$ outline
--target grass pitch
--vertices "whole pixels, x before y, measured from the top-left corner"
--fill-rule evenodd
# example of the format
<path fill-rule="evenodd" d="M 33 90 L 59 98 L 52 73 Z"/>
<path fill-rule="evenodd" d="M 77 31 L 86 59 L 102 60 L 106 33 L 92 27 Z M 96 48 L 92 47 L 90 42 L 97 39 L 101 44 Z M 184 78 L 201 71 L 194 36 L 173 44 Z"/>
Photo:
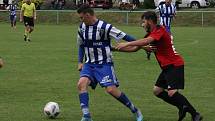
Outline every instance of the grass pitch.
<path fill-rule="evenodd" d="M 43 108 L 47 102 L 52 101 L 59 103 L 61 111 L 61 115 L 53 121 L 80 121 L 81 117 L 78 95 L 76 87 L 77 80 L 79 79 L 79 74 L 77 70 L 77 58 L 76 35 L 77 26 L 67 25 L 36 25 L 35 30 L 32 34 L 32 42 L 28 43 L 23 41 L 23 34 L 24 28 L 22 25 L 18 25 L 16 30 L 12 30 L 8 24 L 0 24 L 0 55 L 5 61 L 5 66 L 0 71 L 0 121 L 52 121 L 43 115 Z M 215 89 L 215 66 L 214 62 L 215 58 L 214 54 L 215 50 L 214 32 L 215 28 L 197 28 L 175 27 L 173 30 L 175 47 L 180 54 L 184 57 L 186 65 L 185 64 L 186 83 L 185 90 L 182 92 L 190 101 L 204 116 L 204 121 L 213 121 L 215 117 L 214 115 L 215 107 L 215 97 L 214 93 Z M 114 53 L 115 69 L 120 82 L 120 89 L 125 92 L 137 107 L 141 109 L 146 121 L 177 121 L 177 109 L 165 103 L 161 100 L 153 96 L 152 92 L 152 88 L 157 77 L 160 71 L 159 67 L 153 55 L 150 61 L 146 60 L 146 55 L 144 51 L 140 51 L 136 53 Z M 96 91 L 90 90 L 90 109 L 94 121 L 134 121 L 134 118 L 128 109 L 104 92 L 104 88 L 98 87 Z M 125 26 L 119 26 L 117 27 L 139 38 L 144 36 L 143 29 L 139 27 Z M 188 114 L 184 121 L 190 121 L 190 117 Z"/>

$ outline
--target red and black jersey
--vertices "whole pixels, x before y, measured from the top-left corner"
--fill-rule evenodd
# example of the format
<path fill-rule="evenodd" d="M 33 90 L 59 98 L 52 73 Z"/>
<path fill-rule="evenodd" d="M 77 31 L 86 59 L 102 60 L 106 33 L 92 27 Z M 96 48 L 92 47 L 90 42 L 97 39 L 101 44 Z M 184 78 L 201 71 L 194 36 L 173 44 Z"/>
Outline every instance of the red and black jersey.
<path fill-rule="evenodd" d="M 184 61 L 182 57 L 177 53 L 173 44 L 173 41 L 171 39 L 170 34 L 166 31 L 164 26 L 159 26 L 159 25 L 149 33 L 148 32 L 148 36 L 153 38 L 154 40 L 153 45 L 156 46 L 157 50 L 155 53 L 155 55 L 159 64 L 160 64 L 161 68 L 166 67 L 164 66 L 170 65 L 179 66 L 184 65 Z"/>

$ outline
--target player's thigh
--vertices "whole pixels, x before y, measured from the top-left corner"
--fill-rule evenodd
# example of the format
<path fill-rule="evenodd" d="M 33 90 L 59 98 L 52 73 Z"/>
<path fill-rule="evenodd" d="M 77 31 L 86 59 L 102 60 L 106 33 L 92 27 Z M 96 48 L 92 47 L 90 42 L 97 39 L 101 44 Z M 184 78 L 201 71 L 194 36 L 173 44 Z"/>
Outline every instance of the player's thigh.
<path fill-rule="evenodd" d="M 166 76 L 168 88 L 168 90 L 180 89 L 184 89 L 184 66 L 174 66 L 172 67 L 167 71 Z"/>
<path fill-rule="evenodd" d="M 34 19 L 33 18 L 29 18 L 29 25 L 32 30 L 34 27 Z"/>
<path fill-rule="evenodd" d="M 165 75 L 165 70 L 162 70 L 162 71 L 159 76 L 155 84 L 155 87 L 159 87 L 165 89 L 167 89 L 168 85 L 167 86 L 167 81 L 165 76 L 166 74 Z"/>
<path fill-rule="evenodd" d="M 83 77 L 88 77 L 90 80 L 94 80 L 94 75 L 93 77 L 94 74 L 93 67 L 92 67 L 88 64 L 84 64 L 82 70 L 80 72 L 80 78 Z"/>
<path fill-rule="evenodd" d="M 98 82 L 97 81 L 94 76 L 95 75 L 94 72 L 95 74 L 94 67 L 95 69 L 94 65 L 86 64 L 84 64 L 82 70 L 80 72 L 80 77 L 86 77 L 90 80 L 90 84 L 89 85 L 93 88 L 91 89 L 95 89 L 97 85 Z"/>
<path fill-rule="evenodd" d="M 118 86 L 118 80 L 117 80 L 113 65 L 100 65 L 102 66 L 97 66 L 95 69 L 94 77 L 95 77 L 98 82 L 102 87 L 106 87 L 114 85 Z"/>

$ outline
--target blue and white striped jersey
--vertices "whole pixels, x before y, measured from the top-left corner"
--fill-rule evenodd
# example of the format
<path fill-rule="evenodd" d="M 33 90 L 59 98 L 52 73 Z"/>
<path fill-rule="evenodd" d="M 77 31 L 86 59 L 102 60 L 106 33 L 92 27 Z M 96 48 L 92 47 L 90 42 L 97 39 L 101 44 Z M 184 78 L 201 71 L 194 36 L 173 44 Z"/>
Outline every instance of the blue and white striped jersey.
<path fill-rule="evenodd" d="M 169 27 L 170 30 L 170 25 L 173 18 L 176 13 L 176 6 L 172 4 L 168 5 L 166 4 L 162 4 L 160 5 L 156 8 L 156 11 L 159 11 L 160 17 L 160 25 L 162 25 L 166 27 Z"/>
<path fill-rule="evenodd" d="M 86 26 L 84 23 L 81 23 L 80 27 L 79 27 L 77 40 L 78 42 L 78 46 L 84 50 L 85 62 L 85 63 L 98 64 L 111 64 L 113 63 L 112 59 L 111 44 L 111 38 L 113 38 L 117 41 L 118 41 L 125 37 L 126 35 L 127 34 L 118 29 L 112 26 L 112 25 L 101 20 L 99 20 L 93 25 Z"/>
<path fill-rule="evenodd" d="M 16 10 L 17 6 L 12 4 L 11 4 L 6 8 L 11 12 L 8 14 L 15 16 L 16 14 Z"/>

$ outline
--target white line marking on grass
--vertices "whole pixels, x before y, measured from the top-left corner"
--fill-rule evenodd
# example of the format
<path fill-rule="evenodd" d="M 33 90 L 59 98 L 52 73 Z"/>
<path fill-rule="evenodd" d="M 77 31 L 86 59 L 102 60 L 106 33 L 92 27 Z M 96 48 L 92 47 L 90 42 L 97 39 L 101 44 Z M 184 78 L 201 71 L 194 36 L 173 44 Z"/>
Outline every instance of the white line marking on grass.
<path fill-rule="evenodd" d="M 197 40 L 193 40 L 192 42 L 180 44 L 177 44 L 177 46 L 185 46 L 198 44 L 200 42 Z M 190 40 L 189 39 L 189 41 L 190 41 Z"/>

